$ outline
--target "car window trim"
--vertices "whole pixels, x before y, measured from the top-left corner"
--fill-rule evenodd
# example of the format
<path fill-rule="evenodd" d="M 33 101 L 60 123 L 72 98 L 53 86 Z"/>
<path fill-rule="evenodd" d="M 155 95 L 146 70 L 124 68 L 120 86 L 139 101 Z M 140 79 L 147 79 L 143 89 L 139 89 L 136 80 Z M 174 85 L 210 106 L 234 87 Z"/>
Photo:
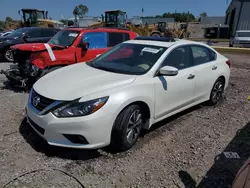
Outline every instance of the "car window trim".
<path fill-rule="evenodd" d="M 160 70 L 161 67 L 162 69 L 162 65 L 164 62 L 173 51 L 181 47 L 188 47 L 189 49 L 189 53 L 191 65 L 190 67 L 181 69 L 179 70 L 178 68 L 178 71 L 180 71 L 194 67 L 193 60 L 192 52 L 190 46 L 190 44 L 183 44 L 181 45 L 174 47 L 176 48 L 171 49 L 162 61 L 159 66 L 155 72 L 154 76 L 152 77 L 156 77 L 158 74 Z"/>
<path fill-rule="evenodd" d="M 193 58 L 193 54 L 191 46 L 192 48 L 192 46 L 196 46 L 207 49 L 209 54 L 209 59 L 211 59 L 207 62 L 200 64 L 201 65 L 207 64 L 217 60 L 217 53 L 215 53 L 214 51 L 207 47 L 202 45 L 196 44 L 192 44 L 191 43 L 190 48 L 192 56 L 192 60 Z M 215 59 L 213 60 L 211 60 L 212 56 L 212 53 L 210 52 L 214 52 L 216 56 L 215 55 Z M 198 65 L 194 65 L 194 64 L 193 62 L 193 67 L 200 66 Z"/>
<path fill-rule="evenodd" d="M 107 35 L 106 39 L 107 37 L 107 42 L 106 40 L 107 44 L 107 47 L 105 48 L 109 48 L 108 45 L 109 36 L 107 31 L 87 31 L 83 33 L 79 42 L 77 46 L 79 48 L 82 41 L 82 37 L 83 38 L 85 34 L 90 33 L 106 33 Z M 100 49 L 102 48 L 98 48 L 94 49 L 87 49 L 89 50 L 93 50 Z"/>

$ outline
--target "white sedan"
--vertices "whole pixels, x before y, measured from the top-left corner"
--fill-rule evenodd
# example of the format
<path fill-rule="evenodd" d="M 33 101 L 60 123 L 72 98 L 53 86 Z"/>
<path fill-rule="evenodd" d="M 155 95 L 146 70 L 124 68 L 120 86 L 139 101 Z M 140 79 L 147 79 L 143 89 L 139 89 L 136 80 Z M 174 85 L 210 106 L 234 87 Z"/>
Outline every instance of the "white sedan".
<path fill-rule="evenodd" d="M 210 47 L 205 44 L 186 40 L 168 40 L 167 38 L 139 37 L 134 40 L 126 41 L 114 47 L 95 59 L 85 63 L 80 63 L 59 69 L 44 76 L 35 83 L 31 91 L 26 109 L 27 120 L 34 130 L 51 145 L 64 147 L 88 149 L 100 148 L 108 145 L 120 150 L 130 149 L 136 142 L 142 129 L 148 129 L 155 123 L 184 110 L 200 103 L 207 102 L 212 105 L 217 104 L 228 85 L 230 74 L 230 61 Z"/>

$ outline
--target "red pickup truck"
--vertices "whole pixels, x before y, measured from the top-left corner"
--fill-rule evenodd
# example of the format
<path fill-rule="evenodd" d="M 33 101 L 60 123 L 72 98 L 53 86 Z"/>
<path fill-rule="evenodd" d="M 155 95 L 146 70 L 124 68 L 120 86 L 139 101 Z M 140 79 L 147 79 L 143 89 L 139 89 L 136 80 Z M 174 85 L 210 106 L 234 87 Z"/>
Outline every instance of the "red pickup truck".
<path fill-rule="evenodd" d="M 21 85 L 25 86 L 29 83 L 33 85 L 34 82 L 42 76 L 54 70 L 64 66 L 69 65 L 76 63 L 88 61 L 103 53 L 112 47 L 124 41 L 133 39 L 138 35 L 134 32 L 125 29 L 111 28 L 98 28 L 94 29 L 84 28 L 67 28 L 60 31 L 50 39 L 48 43 L 36 43 L 22 44 L 16 45 L 11 47 L 13 53 L 14 61 L 18 65 L 14 68 L 9 69 L 6 71 L 1 71 L 1 73 L 5 74 L 9 81 L 10 81 L 16 85 Z"/>

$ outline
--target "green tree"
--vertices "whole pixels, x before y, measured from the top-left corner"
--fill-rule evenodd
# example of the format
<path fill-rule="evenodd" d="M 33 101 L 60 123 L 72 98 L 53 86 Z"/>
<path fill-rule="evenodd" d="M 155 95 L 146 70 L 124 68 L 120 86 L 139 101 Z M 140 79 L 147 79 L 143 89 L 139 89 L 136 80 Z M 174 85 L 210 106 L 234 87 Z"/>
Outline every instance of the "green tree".
<path fill-rule="evenodd" d="M 205 12 L 204 12 L 200 14 L 200 17 L 207 17 L 207 13 Z"/>
<path fill-rule="evenodd" d="M 7 16 L 5 19 L 6 22 L 13 22 L 13 19 L 11 17 Z"/>
<path fill-rule="evenodd" d="M 77 26 L 77 17 L 83 18 L 81 17 L 83 17 L 87 14 L 89 10 L 87 6 L 85 5 L 79 4 L 81 5 L 76 6 L 73 11 L 73 14 L 75 18 L 75 22 Z"/>
<path fill-rule="evenodd" d="M 63 19 L 59 20 L 61 22 L 65 25 L 69 24 L 68 23 L 68 21 Z"/>
<path fill-rule="evenodd" d="M 0 27 L 1 29 L 6 27 L 5 26 L 5 25 L 3 21 L 0 21 Z"/>
<path fill-rule="evenodd" d="M 202 17 L 207 17 L 207 13 L 206 12 L 202 12 L 204 13 L 201 13 L 199 18 L 198 21 L 200 22 Z"/>
<path fill-rule="evenodd" d="M 79 4 L 81 5 L 76 6 L 73 11 L 73 13 L 75 17 L 78 16 L 81 18 L 85 16 L 88 12 L 89 10 L 87 6 L 85 5 Z"/>
<path fill-rule="evenodd" d="M 190 14 L 184 12 L 182 13 L 176 13 L 178 12 L 174 13 L 166 12 L 167 13 L 163 13 L 162 16 L 162 17 L 167 18 L 175 18 L 175 21 L 180 22 L 186 22 L 189 15 L 189 21 L 193 21 L 195 20 L 195 16 L 191 13 L 188 13 Z"/>

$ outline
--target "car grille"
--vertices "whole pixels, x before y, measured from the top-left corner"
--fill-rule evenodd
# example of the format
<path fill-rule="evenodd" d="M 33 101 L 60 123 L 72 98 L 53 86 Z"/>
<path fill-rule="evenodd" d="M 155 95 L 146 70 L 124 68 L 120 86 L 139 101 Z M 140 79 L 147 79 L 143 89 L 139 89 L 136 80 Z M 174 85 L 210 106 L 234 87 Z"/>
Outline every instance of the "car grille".
<path fill-rule="evenodd" d="M 33 90 L 32 89 L 31 98 L 31 103 L 37 110 L 41 111 L 45 109 L 46 107 L 50 105 L 54 102 L 55 102 L 55 100 L 44 97 L 39 94 Z"/>

